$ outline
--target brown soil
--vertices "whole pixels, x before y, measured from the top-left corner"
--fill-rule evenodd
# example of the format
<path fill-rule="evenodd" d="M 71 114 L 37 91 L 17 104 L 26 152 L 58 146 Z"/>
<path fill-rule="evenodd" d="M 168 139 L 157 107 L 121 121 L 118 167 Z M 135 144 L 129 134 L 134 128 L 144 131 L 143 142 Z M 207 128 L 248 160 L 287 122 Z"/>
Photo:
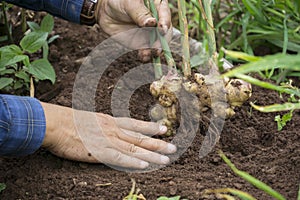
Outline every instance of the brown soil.
<path fill-rule="evenodd" d="M 101 164 L 90 164 L 75 162 L 59 158 L 42 149 L 30 156 L 19 158 L 0 158 L 0 182 L 6 183 L 7 187 L 0 195 L 0 199 L 6 200 L 17 199 L 33 200 L 52 199 L 93 199 L 97 200 L 104 199 L 121 199 L 128 194 L 132 185 L 131 178 L 135 179 L 143 195 L 148 199 L 153 200 L 160 196 L 172 196 L 179 195 L 183 198 L 192 199 L 202 199 L 201 194 L 204 189 L 230 187 L 243 190 L 248 192 L 258 199 L 273 199 L 235 175 L 217 154 L 217 149 L 222 149 L 225 153 L 238 168 L 244 170 L 266 183 L 289 199 L 296 199 L 300 177 L 300 113 L 295 111 L 292 121 L 281 131 L 277 131 L 277 126 L 273 117 L 279 113 L 266 114 L 253 110 L 247 101 L 238 111 L 234 117 L 226 121 L 220 140 L 214 150 L 206 158 L 199 159 L 199 150 L 205 134 L 198 132 L 192 144 L 184 154 L 179 159 L 168 166 L 157 171 L 145 173 L 127 173 L 118 171 Z M 68 23 L 62 20 L 56 19 L 55 33 L 60 35 L 59 39 L 50 46 L 50 61 L 55 67 L 57 75 L 57 82 L 54 86 L 44 83 L 39 85 L 38 99 L 56 104 L 67 106 L 71 106 L 73 85 L 75 77 L 80 65 L 76 60 L 87 56 L 92 49 L 104 39 L 100 31 L 94 28 Z M 110 103 L 110 95 L 117 80 L 127 71 L 141 64 L 136 59 L 136 54 L 133 52 L 119 59 L 106 71 L 99 84 L 96 99 L 97 111 L 111 114 Z M 145 120 L 149 120 L 148 114 L 150 107 L 154 102 L 146 85 L 137 90 L 131 99 L 131 111 L 134 118 Z M 251 101 L 261 105 L 265 105 L 282 101 L 276 92 L 254 87 Z M 108 183 L 108 185 L 98 185 Z"/>

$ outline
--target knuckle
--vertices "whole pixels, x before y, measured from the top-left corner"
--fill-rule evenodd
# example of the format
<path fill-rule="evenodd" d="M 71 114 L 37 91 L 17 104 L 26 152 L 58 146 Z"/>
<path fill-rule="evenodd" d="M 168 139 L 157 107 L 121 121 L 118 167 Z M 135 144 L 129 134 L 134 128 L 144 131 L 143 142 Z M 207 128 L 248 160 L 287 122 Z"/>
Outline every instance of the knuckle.
<path fill-rule="evenodd" d="M 140 145 L 143 144 L 146 138 L 147 137 L 141 136 L 143 135 L 139 135 L 137 136 L 136 137 L 136 143 Z"/>
<path fill-rule="evenodd" d="M 123 158 L 122 153 L 118 151 L 118 152 L 115 153 L 114 158 L 115 162 L 118 163 L 122 163 Z"/>
<path fill-rule="evenodd" d="M 128 150 L 127 151 L 131 153 L 136 153 L 137 151 L 137 147 L 133 144 L 129 144 L 128 146 Z"/>

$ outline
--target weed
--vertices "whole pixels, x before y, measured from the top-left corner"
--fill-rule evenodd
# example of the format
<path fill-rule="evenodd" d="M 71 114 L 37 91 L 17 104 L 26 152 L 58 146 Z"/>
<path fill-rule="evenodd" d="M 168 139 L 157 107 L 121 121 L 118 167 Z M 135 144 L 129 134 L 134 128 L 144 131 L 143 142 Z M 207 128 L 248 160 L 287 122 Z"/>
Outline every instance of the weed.
<path fill-rule="evenodd" d="M 284 128 L 282 127 L 285 127 L 287 122 L 291 121 L 293 114 L 293 110 L 289 110 L 291 111 L 285 114 L 281 117 L 280 115 L 276 115 L 275 118 L 276 123 L 277 121 L 277 125 L 278 131 L 280 131 Z"/>
<path fill-rule="evenodd" d="M 33 78 L 35 81 L 44 80 L 49 80 L 54 84 L 56 75 L 52 66 L 48 60 L 48 44 L 57 38 L 59 36 L 54 36 L 48 39 L 48 34 L 52 31 L 54 22 L 52 16 L 46 15 L 43 19 L 40 27 L 38 24 L 31 22 L 28 23 L 31 29 L 20 41 L 19 45 L 14 44 L 5 46 L 0 48 L 0 73 L 1 77 L 0 82 L 0 90 L 12 93 L 19 93 L 18 90 L 25 88 L 27 91 L 31 89 L 31 95 L 34 90 L 33 83 Z M 40 51 L 41 49 L 43 53 L 43 58 L 31 61 L 29 56 Z"/>
<path fill-rule="evenodd" d="M 284 197 L 279 193 L 271 188 L 271 187 L 252 176 L 246 172 L 240 170 L 236 168 L 234 164 L 228 159 L 222 151 L 219 151 L 219 155 L 235 174 L 239 176 L 248 182 L 262 191 L 263 191 L 275 199 L 280 200 L 285 200 L 285 197 Z M 238 190 L 230 188 L 223 188 L 221 189 L 205 190 L 203 195 L 212 194 L 210 193 L 216 194 L 217 197 L 228 199 L 235 199 L 232 195 L 233 195 L 245 200 L 255 200 L 255 198 L 249 194 L 245 192 Z"/>

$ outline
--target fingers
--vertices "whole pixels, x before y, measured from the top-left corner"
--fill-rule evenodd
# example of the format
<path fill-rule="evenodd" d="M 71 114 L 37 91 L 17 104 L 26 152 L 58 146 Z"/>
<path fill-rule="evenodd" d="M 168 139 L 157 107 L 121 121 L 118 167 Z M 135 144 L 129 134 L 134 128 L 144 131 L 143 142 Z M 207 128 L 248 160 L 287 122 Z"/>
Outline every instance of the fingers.
<path fill-rule="evenodd" d="M 143 0 L 137 0 L 133 2 L 131 1 L 133 0 L 127 0 L 126 3 L 125 8 L 127 13 L 138 26 L 143 27 L 152 27 L 156 26 L 156 20 L 151 14 L 149 10 L 145 5 Z"/>
<path fill-rule="evenodd" d="M 111 145 L 115 145 L 113 148 L 120 151 L 121 153 L 123 153 L 118 155 L 123 157 L 120 157 L 114 158 L 119 165 L 121 164 L 125 165 L 127 163 L 123 163 L 123 159 L 127 157 L 121 155 L 126 155 L 132 157 L 132 158 L 140 160 L 139 166 L 143 165 L 146 167 L 150 164 L 148 163 L 153 163 L 163 165 L 169 164 L 170 160 L 168 157 L 155 152 L 150 151 L 142 148 L 135 145 L 116 138 L 115 138 L 110 142 L 114 143 Z M 146 166 L 145 163 L 141 163 L 141 161 L 148 162 Z M 109 152 L 109 156 L 111 157 L 111 155 Z M 129 160 L 124 160 L 127 161 Z"/>
<path fill-rule="evenodd" d="M 140 159 L 127 155 L 115 149 L 106 149 L 105 153 L 104 151 L 103 153 L 107 155 L 107 160 L 101 161 L 104 162 L 106 164 L 123 167 L 125 168 L 140 169 L 144 169 L 148 167 L 149 165 L 149 163 Z"/>
<path fill-rule="evenodd" d="M 172 144 L 166 142 L 162 140 L 152 138 L 136 132 L 122 129 L 122 130 L 121 134 L 118 135 L 120 139 L 121 139 L 127 142 L 135 145 L 140 147 L 151 151 L 155 151 L 160 152 L 166 154 L 171 154 L 176 152 L 176 146 Z"/>
<path fill-rule="evenodd" d="M 113 118 L 115 119 L 115 123 L 117 124 L 119 128 L 141 133 L 149 135 L 161 135 L 167 132 L 167 127 L 154 122 L 147 122 L 134 119 L 130 118 L 124 118 L 120 117 L 122 118 Z"/>
<path fill-rule="evenodd" d="M 158 11 L 159 19 L 158 25 L 159 31 L 163 34 L 167 34 L 168 31 L 171 27 L 171 12 L 168 4 L 168 0 L 156 0 L 155 3 Z"/>

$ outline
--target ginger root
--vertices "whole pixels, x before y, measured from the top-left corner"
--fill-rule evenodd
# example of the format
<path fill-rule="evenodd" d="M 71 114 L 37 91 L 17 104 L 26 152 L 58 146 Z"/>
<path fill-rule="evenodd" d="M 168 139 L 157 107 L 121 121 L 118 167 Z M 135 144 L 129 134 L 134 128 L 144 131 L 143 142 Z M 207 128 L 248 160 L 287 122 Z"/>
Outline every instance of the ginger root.
<path fill-rule="evenodd" d="M 169 73 L 168 75 L 164 76 L 159 80 L 152 83 L 150 89 L 151 94 L 158 99 L 159 104 L 155 105 L 150 112 L 151 118 L 167 126 L 168 128 L 167 136 L 174 134 L 178 123 L 178 98 L 185 98 L 179 96 L 182 89 L 197 96 L 198 101 L 190 102 L 199 115 L 204 112 L 210 109 L 214 109 L 214 115 L 220 116 L 226 118 L 230 118 L 235 114 L 234 109 L 235 107 L 240 106 L 249 99 L 252 93 L 252 89 L 251 84 L 239 79 L 223 79 L 222 89 L 220 86 L 214 86 L 218 88 L 209 89 L 209 83 L 206 83 L 205 76 L 199 73 L 194 73 L 192 81 L 174 74 Z"/>

